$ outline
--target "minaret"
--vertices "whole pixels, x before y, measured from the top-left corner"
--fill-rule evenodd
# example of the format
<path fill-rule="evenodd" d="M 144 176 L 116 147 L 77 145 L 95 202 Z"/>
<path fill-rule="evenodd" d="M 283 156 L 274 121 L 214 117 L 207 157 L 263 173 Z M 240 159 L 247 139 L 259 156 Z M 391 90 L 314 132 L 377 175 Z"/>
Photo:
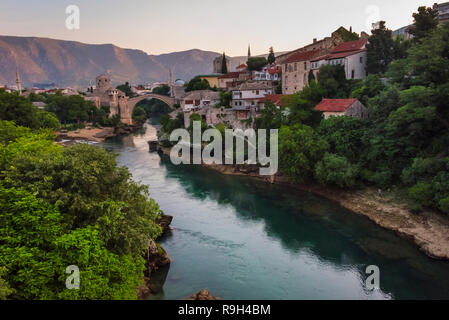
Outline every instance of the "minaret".
<path fill-rule="evenodd" d="M 172 68 L 170 65 L 169 72 L 169 85 L 172 86 L 173 84 L 173 75 Z"/>
<path fill-rule="evenodd" d="M 20 76 L 17 68 L 16 71 L 16 80 L 17 88 L 20 96 L 22 93 L 21 81 Z"/>
<path fill-rule="evenodd" d="M 248 45 L 248 59 L 251 58 L 251 54 L 250 45 Z"/>
<path fill-rule="evenodd" d="M 174 95 L 174 90 L 173 73 L 172 68 L 170 65 L 169 72 L 169 83 L 170 91 L 170 95 L 173 99 Z"/>

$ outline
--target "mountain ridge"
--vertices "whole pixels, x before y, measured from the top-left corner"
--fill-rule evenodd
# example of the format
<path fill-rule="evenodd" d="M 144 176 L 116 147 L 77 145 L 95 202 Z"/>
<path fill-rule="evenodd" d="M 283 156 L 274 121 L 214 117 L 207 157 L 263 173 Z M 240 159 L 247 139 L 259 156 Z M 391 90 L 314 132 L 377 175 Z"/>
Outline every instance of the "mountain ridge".
<path fill-rule="evenodd" d="M 105 73 L 110 75 L 113 84 L 120 84 L 127 81 L 133 84 L 139 84 L 162 81 L 167 81 L 169 77 L 169 68 L 173 67 L 173 74 L 175 79 L 189 80 L 196 75 L 213 73 L 212 60 L 223 53 L 202 50 L 197 48 L 156 55 L 147 53 L 141 49 L 121 48 L 111 43 L 97 44 L 88 44 L 77 41 L 52 39 L 45 37 L 0 35 L 0 84 L 15 85 L 15 73 L 17 67 L 24 87 L 30 87 L 37 83 L 55 83 L 62 88 L 67 86 L 83 88 L 88 86 L 90 81 L 94 81 L 97 75 Z M 242 56 L 240 57 L 230 57 L 232 70 L 247 57 Z"/>

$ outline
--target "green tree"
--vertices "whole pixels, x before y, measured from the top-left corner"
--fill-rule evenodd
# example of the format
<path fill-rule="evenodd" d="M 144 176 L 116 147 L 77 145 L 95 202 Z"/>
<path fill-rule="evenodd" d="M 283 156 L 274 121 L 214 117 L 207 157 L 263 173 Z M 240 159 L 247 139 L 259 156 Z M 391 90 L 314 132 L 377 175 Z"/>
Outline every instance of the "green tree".
<path fill-rule="evenodd" d="M 395 58 L 395 44 L 392 37 L 392 31 L 386 28 L 385 21 L 381 21 L 379 29 L 372 30 L 372 34 L 369 38 L 369 41 L 366 46 L 367 52 L 367 72 L 370 74 L 382 74 L 386 72 L 388 66 Z"/>
<path fill-rule="evenodd" d="M 0 92 L 0 120 L 6 120 L 13 121 L 19 125 L 35 129 L 46 128 L 54 130 L 59 129 L 59 122 L 53 114 L 43 111 L 32 105 L 32 103 L 27 99 L 17 95 L 4 92 Z"/>
<path fill-rule="evenodd" d="M 270 65 L 274 63 L 276 59 L 273 47 L 270 47 L 269 50 L 269 54 L 267 60 L 268 64 L 270 64 Z"/>
<path fill-rule="evenodd" d="M 147 114 L 145 110 L 142 106 L 136 106 L 133 111 L 132 117 L 133 121 L 137 122 L 141 122 L 145 120 L 147 116 Z"/>
<path fill-rule="evenodd" d="M 221 72 L 223 74 L 227 74 L 228 72 L 227 63 L 227 59 L 225 53 L 223 53 L 222 61 Z"/>
<path fill-rule="evenodd" d="M 315 168 L 315 176 L 320 183 L 326 185 L 336 185 L 343 188 L 347 188 L 355 186 L 358 173 L 358 169 L 357 166 L 351 164 L 346 157 L 333 154 L 329 153 L 326 153 L 321 161 L 318 162 Z"/>
<path fill-rule="evenodd" d="M 349 82 L 346 78 L 346 74 L 343 66 L 339 65 L 323 65 L 320 69 L 317 78 L 319 84 L 323 91 L 324 97 L 329 98 L 348 98 L 350 89 Z"/>
<path fill-rule="evenodd" d="M 201 77 L 195 77 L 186 84 L 185 91 L 188 92 L 199 90 L 211 90 L 211 88 L 209 82 L 205 79 L 201 79 Z"/>
<path fill-rule="evenodd" d="M 263 57 L 250 57 L 247 62 L 248 70 L 253 71 L 261 71 L 263 67 L 265 67 L 268 63 L 267 59 Z"/>
<path fill-rule="evenodd" d="M 135 96 L 131 89 L 129 82 L 125 82 L 125 84 L 120 85 L 115 88 L 123 92 L 126 96 L 131 97 Z"/>
<path fill-rule="evenodd" d="M 379 75 L 372 74 L 367 76 L 364 80 L 357 83 L 352 89 L 351 98 L 356 98 L 365 105 L 367 105 L 369 99 L 377 96 L 381 91 L 385 89 L 385 86 L 382 81 Z"/>
<path fill-rule="evenodd" d="M 418 8 L 418 12 L 413 14 L 413 17 L 415 21 L 414 26 L 409 32 L 414 36 L 414 41 L 421 42 L 425 38 L 429 36 L 437 27 L 439 22 L 438 21 L 438 10 L 433 10 L 435 9 L 428 7 L 422 6 Z"/>
<path fill-rule="evenodd" d="M 256 120 L 256 127 L 259 129 L 279 129 L 285 121 L 284 117 L 285 118 L 280 109 L 276 107 L 274 103 L 268 100 L 264 103 L 264 107 L 260 112 L 260 116 Z"/>
<path fill-rule="evenodd" d="M 339 117 L 331 117 L 327 119 L 323 119 L 317 131 L 330 145 L 330 152 L 338 155 L 343 156 L 353 163 L 358 163 L 360 159 L 360 151 L 364 149 L 363 140 L 364 128 L 365 124 L 362 120 L 355 118 L 344 116 Z"/>
<path fill-rule="evenodd" d="M 314 176 L 313 175 L 315 163 L 322 159 L 323 155 L 328 151 L 329 147 L 326 141 L 319 136 L 311 127 L 303 125 L 297 124 L 292 126 L 282 126 L 279 131 L 279 147 L 280 167 L 289 177 L 298 182 L 302 182 Z"/>

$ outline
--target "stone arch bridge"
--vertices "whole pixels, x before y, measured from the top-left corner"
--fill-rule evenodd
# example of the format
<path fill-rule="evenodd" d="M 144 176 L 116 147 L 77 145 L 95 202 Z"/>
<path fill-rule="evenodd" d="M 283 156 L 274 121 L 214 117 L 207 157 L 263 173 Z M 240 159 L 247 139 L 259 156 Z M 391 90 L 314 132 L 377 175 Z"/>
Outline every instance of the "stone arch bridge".
<path fill-rule="evenodd" d="M 167 104 L 171 109 L 175 109 L 174 104 L 175 106 L 175 99 L 171 97 L 157 94 L 148 94 L 132 98 L 129 98 L 121 103 L 120 104 L 120 115 L 122 123 L 132 124 L 132 117 L 133 111 L 136 105 L 140 102 L 147 99 L 156 99 L 161 101 Z"/>

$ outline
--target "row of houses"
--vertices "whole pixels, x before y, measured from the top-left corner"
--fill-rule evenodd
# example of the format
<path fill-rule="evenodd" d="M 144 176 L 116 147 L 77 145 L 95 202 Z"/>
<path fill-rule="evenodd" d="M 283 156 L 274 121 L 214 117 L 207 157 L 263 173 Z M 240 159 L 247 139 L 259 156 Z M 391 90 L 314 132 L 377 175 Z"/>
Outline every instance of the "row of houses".
<path fill-rule="evenodd" d="M 347 79 L 364 79 L 366 75 L 366 45 L 368 41 L 368 34 L 362 33 L 358 36 L 352 32 L 352 27 L 348 30 L 341 27 L 322 40 L 313 39 L 313 43 L 277 57 L 275 63 L 269 64 L 259 70 L 249 70 L 247 64 L 241 64 L 232 71 L 225 74 L 215 73 L 207 75 L 199 75 L 198 77 L 208 81 L 210 86 L 217 89 L 216 91 L 210 90 L 193 91 L 186 94 L 181 101 L 181 107 L 185 116 L 185 124 L 189 126 L 189 118 L 192 113 L 199 113 L 209 125 L 214 125 L 220 122 L 226 122 L 235 128 L 251 127 L 268 99 L 278 108 L 284 107 L 286 97 L 302 90 L 312 78 L 317 79 L 320 68 L 324 65 L 338 65 L 343 66 Z M 365 107 L 359 102 L 352 99 L 324 99 L 320 105 L 316 106 L 316 110 L 323 112 L 324 117 L 339 115 L 347 115 L 355 117 L 366 117 Z M 229 106 L 216 108 L 221 102 L 220 92 L 230 92 L 231 102 Z M 223 55 L 213 61 L 214 71 L 218 71 L 223 62 Z M 348 42 L 343 39 L 349 34 L 358 40 Z"/>

